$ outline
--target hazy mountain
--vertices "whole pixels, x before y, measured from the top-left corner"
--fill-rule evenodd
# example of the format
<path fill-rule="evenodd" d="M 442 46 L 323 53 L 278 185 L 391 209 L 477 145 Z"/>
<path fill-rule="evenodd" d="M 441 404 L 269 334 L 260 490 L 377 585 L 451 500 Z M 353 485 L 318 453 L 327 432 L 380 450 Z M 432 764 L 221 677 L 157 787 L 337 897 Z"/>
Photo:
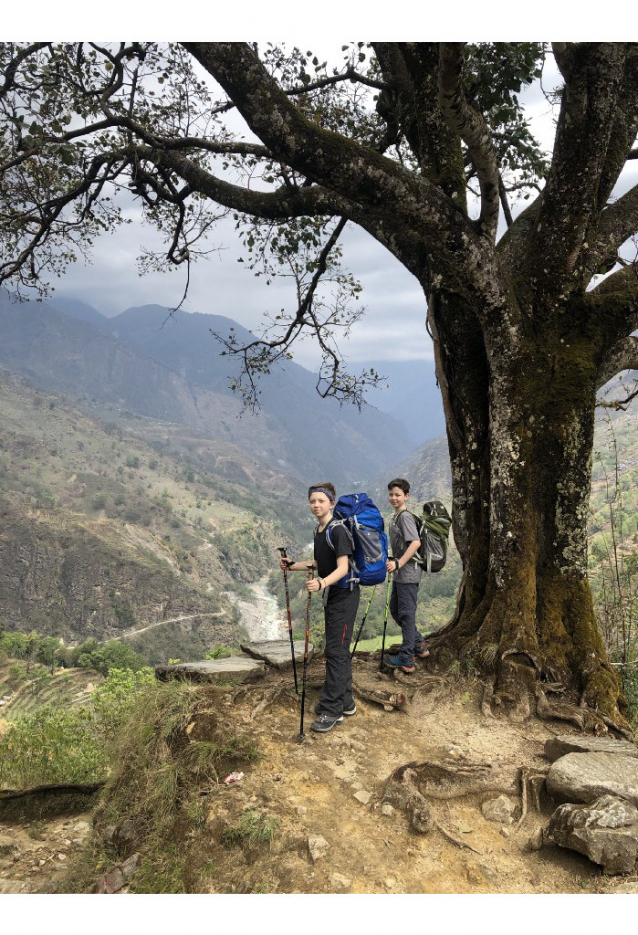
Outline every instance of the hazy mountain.
<path fill-rule="evenodd" d="M 238 324 L 218 316 L 178 313 L 167 320 L 168 310 L 157 305 L 129 310 L 113 319 L 102 319 L 98 327 L 86 319 L 90 306 L 69 302 L 64 314 L 48 303 L 14 303 L 6 291 L 0 293 L 0 326 L 4 337 L 0 346 L 0 364 L 31 379 L 36 385 L 89 405 L 103 402 L 161 420 L 182 424 L 215 438 L 231 441 L 280 470 L 308 480 L 333 478 L 342 489 L 355 485 L 358 479 L 375 473 L 411 449 L 410 439 L 402 425 L 387 415 L 366 406 L 360 414 L 354 406 L 341 407 L 333 400 L 321 400 L 314 390 L 316 376 L 290 361 L 262 381 L 261 413 L 241 416 L 241 402 L 227 387 L 233 364 L 221 355 L 209 329 L 234 327 L 240 339 L 251 335 Z"/>
<path fill-rule="evenodd" d="M 365 366 L 374 368 L 378 374 L 388 377 L 379 388 L 369 391 L 366 395 L 367 401 L 381 411 L 392 416 L 403 424 L 415 445 L 436 437 L 446 430 L 440 391 L 436 381 L 434 360 L 415 360 L 401 361 L 377 360 Z"/>
<path fill-rule="evenodd" d="M 61 296 L 55 296 L 47 301 L 47 304 L 62 313 L 68 315 L 77 319 L 89 322 L 99 327 L 103 327 L 107 319 L 98 311 L 90 305 L 82 301 L 73 298 Z"/>

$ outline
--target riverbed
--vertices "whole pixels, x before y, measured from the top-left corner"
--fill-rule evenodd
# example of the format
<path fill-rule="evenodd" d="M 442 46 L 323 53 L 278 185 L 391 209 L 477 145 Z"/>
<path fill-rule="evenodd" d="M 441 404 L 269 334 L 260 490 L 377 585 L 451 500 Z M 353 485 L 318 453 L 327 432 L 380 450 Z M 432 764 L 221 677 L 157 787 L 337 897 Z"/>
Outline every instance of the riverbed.
<path fill-rule="evenodd" d="M 241 622 L 249 637 L 252 642 L 283 639 L 287 634 L 287 625 L 284 619 L 285 613 L 279 608 L 276 600 L 268 589 L 268 576 L 264 577 L 248 585 L 254 596 L 254 600 L 250 601 L 234 597 L 233 599 L 241 614 Z"/>

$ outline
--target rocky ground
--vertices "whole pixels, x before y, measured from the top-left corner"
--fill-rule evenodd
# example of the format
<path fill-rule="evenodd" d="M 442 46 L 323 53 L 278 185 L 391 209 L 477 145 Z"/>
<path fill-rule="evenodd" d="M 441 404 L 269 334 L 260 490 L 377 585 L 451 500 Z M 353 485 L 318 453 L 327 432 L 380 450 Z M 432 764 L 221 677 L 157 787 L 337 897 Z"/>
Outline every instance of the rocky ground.
<path fill-rule="evenodd" d="M 0 823 L 0 894 L 37 893 L 47 893 L 54 892 L 58 882 L 68 870 L 69 861 L 81 851 L 90 831 L 91 812 L 68 816 L 57 817 L 49 820 L 36 820 L 17 823 Z"/>
<path fill-rule="evenodd" d="M 256 736 L 262 755 L 237 784 L 229 786 L 220 781 L 203 791 L 205 833 L 208 844 L 208 871 L 196 891 L 212 893 L 638 893 L 638 874 L 609 875 L 582 854 L 540 840 L 556 807 L 546 796 L 521 795 L 521 768 L 527 776 L 544 775 L 551 764 L 544 754 L 546 740 L 573 732 L 563 724 L 533 720 L 517 724 L 503 717 L 488 718 L 480 713 L 481 683 L 429 674 L 422 664 L 414 677 L 379 675 L 377 659 L 364 657 L 356 662 L 357 713 L 325 736 L 308 731 L 323 671 L 321 658 L 309 666 L 305 739 L 298 743 L 299 711 L 290 673 L 269 670 L 264 680 L 222 697 L 223 718 Z M 0 825 L 0 892 L 50 892 L 63 874 L 65 861 L 88 833 L 89 814 L 18 826 Z M 428 818 L 417 831 L 414 805 L 387 785 L 391 774 L 407 764 L 429 764 Z M 249 814 L 275 830 L 270 842 L 246 839 L 229 846 L 223 832 Z M 188 729 L 193 737 L 204 735 L 206 719 L 204 715 Z M 375 698 L 388 702 L 388 711 Z"/>

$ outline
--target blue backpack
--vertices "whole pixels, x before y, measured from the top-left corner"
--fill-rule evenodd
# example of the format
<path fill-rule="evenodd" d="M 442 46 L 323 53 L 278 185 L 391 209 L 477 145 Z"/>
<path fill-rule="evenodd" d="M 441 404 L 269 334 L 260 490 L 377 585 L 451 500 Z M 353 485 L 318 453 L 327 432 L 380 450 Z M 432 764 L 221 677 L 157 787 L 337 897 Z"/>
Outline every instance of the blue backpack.
<path fill-rule="evenodd" d="M 333 518 L 326 531 L 326 540 L 330 547 L 334 549 L 331 539 L 331 531 L 337 524 L 342 525 L 350 537 L 353 547 L 353 555 L 350 561 L 350 572 L 332 587 L 350 588 L 357 584 L 369 586 L 381 583 L 386 579 L 386 564 L 388 557 L 388 540 L 385 532 L 383 519 L 378 509 L 365 492 L 340 497 L 333 510 Z"/>

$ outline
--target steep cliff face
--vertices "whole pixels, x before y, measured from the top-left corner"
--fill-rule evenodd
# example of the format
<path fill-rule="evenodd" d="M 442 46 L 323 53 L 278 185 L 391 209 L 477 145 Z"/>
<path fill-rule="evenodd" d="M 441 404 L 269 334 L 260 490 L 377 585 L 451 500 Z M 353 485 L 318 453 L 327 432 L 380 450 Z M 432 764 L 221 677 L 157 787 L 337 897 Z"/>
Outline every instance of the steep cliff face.
<path fill-rule="evenodd" d="M 66 517 L 42 511 L 27 514 L 15 509 L 3 496 L 0 500 L 0 617 L 9 629 L 30 630 L 56 635 L 72 641 L 95 637 L 102 640 L 175 616 L 220 613 L 216 623 L 228 635 L 234 616 L 231 606 L 217 594 L 208 596 L 177 572 L 169 552 L 162 556 L 162 547 L 158 542 L 155 550 L 115 522 Z"/>

